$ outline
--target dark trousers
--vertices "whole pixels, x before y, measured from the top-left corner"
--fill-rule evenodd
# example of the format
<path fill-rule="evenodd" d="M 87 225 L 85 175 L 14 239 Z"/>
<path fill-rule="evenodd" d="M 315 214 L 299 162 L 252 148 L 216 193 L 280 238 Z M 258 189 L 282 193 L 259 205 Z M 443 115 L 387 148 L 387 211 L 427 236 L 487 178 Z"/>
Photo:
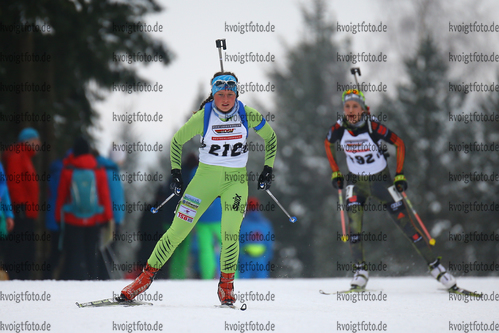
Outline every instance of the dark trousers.
<path fill-rule="evenodd" d="M 66 280 L 92 280 L 97 279 L 97 272 L 100 232 L 100 226 L 86 227 L 79 227 L 66 224 L 64 226 L 62 254 L 65 257 L 62 271 L 59 279 Z"/>
<path fill-rule="evenodd" d="M 424 259 L 428 264 L 436 259 L 427 241 L 422 237 L 422 233 L 411 218 L 403 201 L 395 202 L 388 190 L 393 184 L 388 167 L 379 173 L 371 176 L 361 176 L 349 174 L 347 178 L 347 185 L 353 187 L 351 195 L 346 201 L 346 207 L 349 224 L 349 233 L 354 234 L 362 234 L 364 208 L 367 198 L 372 197 L 378 199 L 381 204 L 384 205 L 390 216 L 397 226 L 411 242 L 416 250 Z M 350 237 L 350 244 L 354 261 L 360 263 L 364 261 L 364 254 L 362 238 Z M 346 190 L 348 193 L 348 186 Z"/>
<path fill-rule="evenodd" d="M 61 235 L 61 231 L 49 231 L 50 238 L 49 245 L 49 251 L 45 261 L 47 264 L 48 270 L 44 271 L 43 279 L 58 279 L 58 267 L 60 259 L 61 253 L 58 247 L 59 239 Z"/>
<path fill-rule="evenodd" d="M 26 280 L 32 278 L 32 273 L 37 267 L 35 264 L 35 243 L 34 239 L 35 231 L 35 219 L 25 217 L 25 212 L 21 210 L 14 220 L 14 228 L 5 242 L 5 247 L 4 264 L 2 268 L 9 273 L 9 279 L 14 280 L 12 279 Z"/>

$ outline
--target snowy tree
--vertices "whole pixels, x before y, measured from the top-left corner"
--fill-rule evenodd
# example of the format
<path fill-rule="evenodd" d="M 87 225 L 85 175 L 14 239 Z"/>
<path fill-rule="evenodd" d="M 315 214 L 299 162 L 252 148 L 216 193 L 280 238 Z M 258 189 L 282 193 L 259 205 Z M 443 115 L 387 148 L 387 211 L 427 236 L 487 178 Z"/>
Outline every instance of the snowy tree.
<path fill-rule="evenodd" d="M 277 257 L 275 261 L 280 268 L 276 275 L 280 277 L 311 276 L 331 276 L 333 272 L 333 256 L 335 247 L 340 244 L 336 240 L 336 231 L 340 227 L 336 206 L 337 196 L 330 182 L 331 171 L 325 152 L 323 143 L 330 126 L 336 121 L 336 110 L 341 110 L 340 93 L 336 92 L 337 82 L 345 82 L 345 76 L 348 72 L 346 64 L 336 62 L 336 54 L 341 51 L 341 47 L 333 41 L 334 33 L 334 24 L 326 18 L 327 9 L 324 1 L 314 1 L 311 11 L 303 10 L 306 32 L 303 39 L 294 48 L 286 50 L 286 68 L 274 68 L 269 74 L 270 79 L 278 89 L 275 99 L 275 121 L 272 125 L 276 131 L 278 143 L 278 151 L 274 168 L 275 180 L 271 190 L 285 207 L 289 207 L 290 213 L 298 217 L 298 222 L 291 224 L 277 206 L 276 211 L 268 214 L 274 222 L 277 242 Z"/>

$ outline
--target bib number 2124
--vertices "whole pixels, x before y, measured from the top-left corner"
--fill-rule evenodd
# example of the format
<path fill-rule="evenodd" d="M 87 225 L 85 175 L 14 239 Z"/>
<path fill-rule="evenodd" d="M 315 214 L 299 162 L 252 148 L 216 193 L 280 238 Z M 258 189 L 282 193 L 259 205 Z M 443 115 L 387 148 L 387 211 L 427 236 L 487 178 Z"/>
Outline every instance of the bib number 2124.
<path fill-rule="evenodd" d="M 221 146 L 217 144 L 212 144 L 208 153 L 216 156 L 220 156 L 219 154 L 220 152 L 219 152 L 222 148 L 223 146 L 223 150 L 221 153 L 221 156 L 237 156 L 241 154 L 243 151 L 242 152 L 243 145 L 240 141 L 232 146 L 232 149 L 230 144 L 225 144 Z M 228 155 L 229 153 L 230 151 L 230 155 Z"/>

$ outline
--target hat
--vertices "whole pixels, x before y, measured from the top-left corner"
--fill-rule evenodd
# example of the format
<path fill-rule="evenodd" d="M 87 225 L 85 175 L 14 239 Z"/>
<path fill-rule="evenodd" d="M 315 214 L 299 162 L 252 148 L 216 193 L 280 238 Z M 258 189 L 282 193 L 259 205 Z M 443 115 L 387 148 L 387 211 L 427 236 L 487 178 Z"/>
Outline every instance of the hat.
<path fill-rule="evenodd" d="M 365 99 L 364 95 L 360 90 L 356 89 L 349 89 L 343 93 L 342 98 L 343 104 L 344 104 L 348 101 L 354 101 L 358 103 L 360 103 L 359 104 L 363 110 L 366 110 Z"/>
<path fill-rule="evenodd" d="M 90 146 L 87 140 L 82 137 L 79 137 L 75 139 L 73 146 L 73 156 L 77 156 L 90 153 Z"/>
<path fill-rule="evenodd" d="M 28 128 L 24 128 L 20 133 L 18 137 L 18 142 L 23 142 L 31 139 L 38 138 L 39 138 L 39 134 L 38 131 L 33 128 L 29 127 Z"/>
<path fill-rule="evenodd" d="M 230 75 L 221 75 L 214 78 L 213 78 L 211 83 L 212 87 L 212 95 L 215 95 L 215 93 L 221 90 L 230 90 L 236 93 L 237 93 L 237 80 L 234 76 Z"/>

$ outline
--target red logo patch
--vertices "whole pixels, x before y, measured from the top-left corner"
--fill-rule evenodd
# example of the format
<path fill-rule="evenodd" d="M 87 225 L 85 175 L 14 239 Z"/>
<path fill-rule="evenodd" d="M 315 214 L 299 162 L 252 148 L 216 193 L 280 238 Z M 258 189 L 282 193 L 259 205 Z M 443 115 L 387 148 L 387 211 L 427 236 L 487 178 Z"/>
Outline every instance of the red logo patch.
<path fill-rule="evenodd" d="M 406 216 L 404 215 L 401 211 L 397 217 L 397 219 L 400 219 Z"/>

